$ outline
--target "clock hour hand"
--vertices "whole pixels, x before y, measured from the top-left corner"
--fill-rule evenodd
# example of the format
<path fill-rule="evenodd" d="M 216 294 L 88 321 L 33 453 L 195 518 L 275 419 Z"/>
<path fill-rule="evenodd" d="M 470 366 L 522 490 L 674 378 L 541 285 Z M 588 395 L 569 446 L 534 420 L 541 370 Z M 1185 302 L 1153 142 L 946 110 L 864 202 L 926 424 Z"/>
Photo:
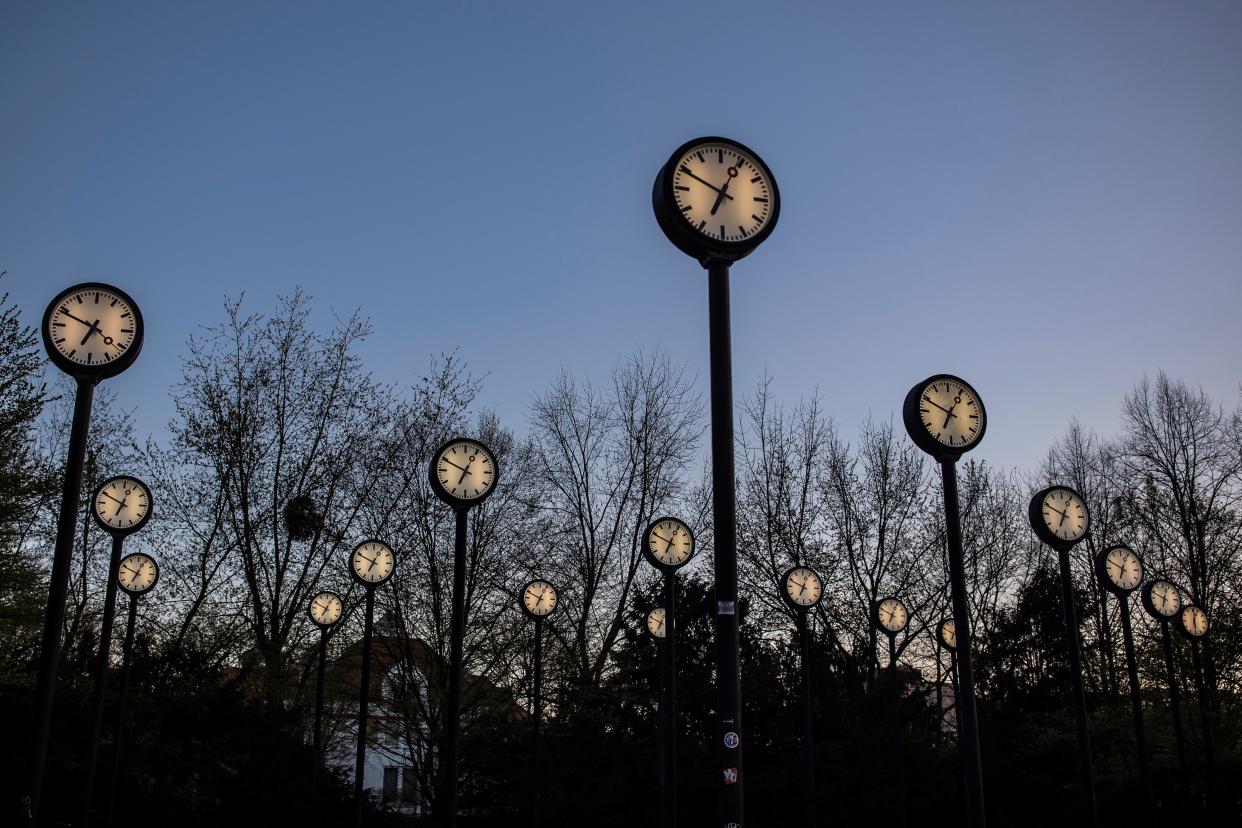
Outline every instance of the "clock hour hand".
<path fill-rule="evenodd" d="M 736 167 L 728 167 L 729 179 L 718 192 L 718 195 L 711 209 L 710 214 L 715 215 L 724 198 L 728 197 L 733 198 L 727 194 L 727 190 L 733 178 L 737 176 L 738 172 Z"/>

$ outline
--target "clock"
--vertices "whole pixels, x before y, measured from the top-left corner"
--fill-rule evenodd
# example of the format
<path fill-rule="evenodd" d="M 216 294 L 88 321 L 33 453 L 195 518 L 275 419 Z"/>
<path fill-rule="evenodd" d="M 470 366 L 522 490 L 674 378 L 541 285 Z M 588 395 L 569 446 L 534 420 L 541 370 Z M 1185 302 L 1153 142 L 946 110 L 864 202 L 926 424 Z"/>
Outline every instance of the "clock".
<path fill-rule="evenodd" d="M 872 620 L 880 630 L 891 636 L 895 635 L 905 629 L 909 620 L 909 613 L 905 606 L 898 598 L 888 597 L 874 603 Z"/>
<path fill-rule="evenodd" d="M 539 619 L 551 615 L 556 609 L 558 602 L 558 593 L 555 587 L 550 582 L 540 579 L 535 579 L 526 584 L 521 591 L 521 605 L 524 611 L 532 618 Z"/>
<path fill-rule="evenodd" d="M 1191 604 L 1183 606 L 1179 616 L 1181 621 L 1179 628 L 1183 635 L 1192 641 L 1200 639 L 1207 635 L 1209 628 L 1209 622 L 1206 612 L 1198 606 Z"/>
<path fill-rule="evenodd" d="M 695 552 L 695 542 L 692 532 L 686 524 L 677 518 L 663 517 L 652 522 L 645 530 L 643 552 L 649 563 L 659 569 L 674 571 L 688 562 Z"/>
<path fill-rule="evenodd" d="M 141 481 L 129 475 L 118 475 L 103 481 L 96 489 L 92 499 L 94 518 L 101 528 L 114 535 L 128 535 L 143 528 L 152 515 L 152 500 L 149 488 Z"/>
<path fill-rule="evenodd" d="M 120 562 L 117 577 L 120 588 L 134 596 L 140 596 L 151 590 L 159 579 L 159 567 L 155 560 L 150 556 L 144 553 L 134 553 L 125 556 Z"/>
<path fill-rule="evenodd" d="M 340 620 L 343 610 L 343 601 L 335 592 L 325 591 L 319 593 L 312 598 L 308 608 L 308 613 L 312 621 L 320 627 L 327 628 L 335 624 Z"/>
<path fill-rule="evenodd" d="M 804 566 L 798 566 L 788 570 L 782 577 L 783 591 L 785 600 L 795 609 L 801 611 L 806 611 L 818 604 L 823 594 L 823 583 L 819 575 L 811 568 Z"/>
<path fill-rule="evenodd" d="M 1143 606 L 1152 617 L 1161 622 L 1166 622 L 1178 615 L 1182 607 L 1181 593 L 1178 587 L 1169 581 L 1162 579 L 1156 579 L 1143 584 L 1140 594 Z"/>
<path fill-rule="evenodd" d="M 660 606 L 649 611 L 646 616 L 645 621 L 646 628 L 649 634 L 655 638 L 662 639 L 666 637 L 666 614 L 665 609 Z"/>
<path fill-rule="evenodd" d="M 921 450 L 941 460 L 954 460 L 978 445 L 986 430 L 986 413 L 982 400 L 972 386 L 956 376 L 938 373 L 914 386 L 908 393 L 903 406 L 903 420 L 910 437 Z"/>
<path fill-rule="evenodd" d="M 130 366 L 139 354 L 143 340 L 142 316 L 135 302 L 124 291 L 103 283 L 89 282 L 76 285 L 63 291 L 49 304 L 42 321 L 42 333 L 45 347 L 53 363 L 61 370 L 77 378 L 96 381 L 117 375 Z"/>
<path fill-rule="evenodd" d="M 769 168 L 753 151 L 738 142 L 718 137 L 704 137 L 687 142 L 676 150 L 657 175 L 653 190 L 653 206 L 660 228 L 676 247 L 703 263 L 712 260 L 735 261 L 749 254 L 770 235 L 779 217 L 780 197 L 775 180 Z"/>
<path fill-rule="evenodd" d="M 1090 516 L 1086 503 L 1078 492 L 1066 486 L 1052 486 L 1038 492 L 1033 496 L 1029 506 L 1029 521 L 1035 533 L 1042 541 L 1055 548 L 1068 548 L 1083 540 L 1090 528 Z"/>
<path fill-rule="evenodd" d="M 395 566 L 395 555 L 389 544 L 376 540 L 369 540 L 361 543 L 354 549 L 351 558 L 351 572 L 356 580 L 368 588 L 375 587 L 385 582 L 393 573 Z"/>
<path fill-rule="evenodd" d="M 1096 556 L 1095 567 L 1097 576 L 1104 587 L 1115 594 L 1124 598 L 1142 585 L 1144 577 L 1144 564 L 1137 554 L 1124 545 L 1117 545 L 1103 551 Z"/>
<path fill-rule="evenodd" d="M 939 622 L 937 629 L 937 638 L 941 645 L 951 651 L 955 651 L 957 646 L 955 622 L 954 618 L 946 618 Z"/>
<path fill-rule="evenodd" d="M 481 502 L 493 492 L 499 472 L 494 456 L 490 450 L 477 441 L 461 438 L 455 438 L 442 445 L 435 453 L 429 468 L 429 478 L 433 489 L 439 498 L 459 510 L 467 509 Z"/>

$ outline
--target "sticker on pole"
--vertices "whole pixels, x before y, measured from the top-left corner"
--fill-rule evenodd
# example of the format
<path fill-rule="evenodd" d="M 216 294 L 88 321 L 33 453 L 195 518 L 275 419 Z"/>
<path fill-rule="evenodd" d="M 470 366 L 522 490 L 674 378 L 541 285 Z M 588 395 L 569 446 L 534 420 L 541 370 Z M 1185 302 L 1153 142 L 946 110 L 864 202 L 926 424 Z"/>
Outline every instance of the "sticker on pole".
<path fill-rule="evenodd" d="M 718 615 L 735 615 L 736 601 L 718 601 Z"/>
<path fill-rule="evenodd" d="M 724 733 L 723 742 L 725 747 L 729 749 L 736 749 L 740 743 L 740 739 L 737 733 L 732 731 Z"/>
<path fill-rule="evenodd" d="M 723 769 L 723 784 L 728 785 L 736 784 L 738 780 L 738 770 L 735 768 L 727 768 Z"/>

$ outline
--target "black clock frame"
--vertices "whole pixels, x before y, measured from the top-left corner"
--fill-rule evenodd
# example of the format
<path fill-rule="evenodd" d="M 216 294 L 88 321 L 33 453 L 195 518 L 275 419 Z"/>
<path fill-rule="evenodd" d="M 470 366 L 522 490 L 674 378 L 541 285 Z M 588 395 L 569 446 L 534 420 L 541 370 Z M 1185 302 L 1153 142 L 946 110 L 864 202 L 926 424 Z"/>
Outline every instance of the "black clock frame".
<path fill-rule="evenodd" d="M 1179 631 L 1188 641 L 1195 642 L 1205 639 L 1211 633 L 1211 618 L 1203 608 L 1198 605 L 1191 603 L 1183 603 L 1183 604 L 1177 615 L 1177 627 Z M 1185 618 L 1186 612 L 1191 609 L 1196 609 L 1203 613 L 1208 622 L 1208 626 L 1204 633 L 1200 635 L 1193 634 L 1185 623 Z"/>
<path fill-rule="evenodd" d="M 1164 615 L 1155 608 L 1151 595 L 1154 586 L 1161 583 L 1168 583 L 1177 591 L 1180 602 L 1182 591 L 1180 587 L 1166 578 L 1158 577 L 1144 582 L 1140 590 L 1141 603 L 1150 616 L 1162 623 L 1167 623 L 1179 617 L 1183 603 L 1173 615 Z"/>
<path fill-rule="evenodd" d="M 368 538 L 355 545 L 350 554 L 349 571 L 355 581 L 367 589 L 374 589 L 385 584 L 395 574 L 398 560 L 395 550 L 390 544 L 383 540 L 376 538 Z M 378 543 L 388 548 L 393 559 L 393 566 L 389 573 L 382 579 L 377 581 L 368 581 L 358 575 L 353 564 L 354 557 L 362 547 L 374 543 Z"/>
<path fill-rule="evenodd" d="M 144 527 L 151 518 L 154 511 L 153 497 L 150 488 L 141 480 L 131 475 L 115 475 L 105 480 L 97 486 L 92 495 L 91 506 L 92 515 L 97 525 L 104 531 L 114 536 L 125 537 L 138 531 Z M 118 480 L 125 480 L 132 481 L 143 488 L 147 492 L 148 508 L 145 515 L 136 523 L 132 526 L 118 529 L 110 526 L 99 516 L 97 509 L 98 500 L 104 488 Z"/>
<path fill-rule="evenodd" d="M 1086 501 L 1079 492 L 1071 487 L 1063 485 L 1053 485 L 1040 490 L 1033 495 L 1029 505 L 1028 516 L 1031 527 L 1034 532 L 1041 541 L 1055 549 L 1070 549 L 1086 538 L 1091 530 L 1091 515 Z M 1042 511 L 1045 498 L 1052 492 L 1057 490 L 1061 490 L 1069 492 L 1083 503 L 1086 520 L 1086 525 L 1081 537 L 1071 541 L 1061 538 L 1052 531 L 1044 521 Z"/>
<path fill-rule="evenodd" d="M 949 644 L 945 638 L 945 628 L 948 623 L 954 623 L 954 634 L 956 642 L 956 627 L 954 619 L 950 617 L 942 619 L 937 625 L 936 630 L 937 641 L 940 646 L 952 652 L 957 650 L 956 644 Z"/>
<path fill-rule="evenodd" d="M 665 610 L 665 615 L 666 623 L 665 628 L 666 632 L 665 636 L 658 636 L 651 631 L 649 621 L 650 617 L 655 610 L 662 609 L 666 609 L 663 607 L 653 607 L 644 614 L 643 621 L 644 632 L 651 638 L 656 641 L 663 641 L 667 636 L 667 610 Z"/>
<path fill-rule="evenodd" d="M 47 307 L 42 317 L 41 330 L 44 347 L 52 362 L 63 372 L 77 379 L 96 382 L 116 376 L 130 367 L 141 351 L 145 333 L 145 328 L 141 312 L 137 304 L 128 293 L 112 285 L 100 282 L 83 282 L 62 290 Z M 125 301 L 134 314 L 135 334 L 133 344 L 114 360 L 96 365 L 81 365 L 72 361 L 59 352 L 51 338 L 50 325 L 53 312 L 69 296 L 75 293 L 91 290 L 108 291 Z"/>
<path fill-rule="evenodd" d="M 896 596 L 890 595 L 879 599 L 873 602 L 870 614 L 872 622 L 877 630 L 890 637 L 894 637 L 908 628 L 911 614 L 908 606 Z M 905 622 L 901 628 L 897 630 L 890 630 L 882 624 L 879 615 L 881 605 L 888 600 L 896 601 L 902 607 L 905 612 Z"/>
<path fill-rule="evenodd" d="M 547 618 L 554 614 L 559 607 L 560 591 L 555 585 L 543 578 L 535 578 L 523 585 L 518 594 L 518 603 L 523 612 L 530 618 L 537 621 Z M 527 589 L 536 584 L 546 584 L 552 588 L 557 600 L 550 611 L 543 615 L 532 612 L 526 605 L 524 598 Z"/>
<path fill-rule="evenodd" d="M 1124 544 L 1115 544 L 1097 554 L 1094 563 L 1095 572 L 1101 584 L 1106 590 L 1123 599 L 1142 587 L 1147 575 L 1146 565 L 1142 557 L 1130 547 Z M 1107 573 L 1107 556 L 1116 549 L 1124 549 L 1131 553 L 1140 563 L 1140 583 L 1131 589 L 1125 589 L 1114 583 Z"/>
<path fill-rule="evenodd" d="M 451 506 L 456 511 L 464 511 L 480 504 L 493 494 L 499 483 L 501 474 L 500 465 L 494 452 L 481 441 L 473 438 L 459 436 L 446 441 L 435 450 L 428 468 L 428 478 L 433 491 L 439 499 Z M 491 486 L 480 496 L 470 499 L 459 498 L 449 493 L 438 480 L 437 469 L 442 453 L 452 445 L 465 442 L 471 443 L 480 447 L 491 459 L 493 470 L 493 478 Z"/>
<path fill-rule="evenodd" d="M 782 596 L 788 606 L 798 612 L 807 613 L 816 607 L 823 600 L 823 581 L 818 572 L 808 565 L 799 565 L 787 569 L 782 575 L 780 581 Z M 796 602 L 789 594 L 789 579 L 793 573 L 801 569 L 805 569 L 813 573 L 820 584 L 820 594 L 811 604 L 803 605 Z"/>
<path fill-rule="evenodd" d="M 141 590 L 132 590 L 128 588 L 122 583 L 118 577 L 117 583 L 119 588 L 128 594 L 135 597 L 142 596 L 152 591 L 158 583 L 160 576 L 160 568 L 157 560 L 152 556 L 146 553 L 140 552 L 136 552 L 125 555 L 121 560 L 118 569 L 124 565 L 126 561 L 139 557 L 147 558 L 151 561 L 155 569 L 155 577 L 149 586 Z"/>
<path fill-rule="evenodd" d="M 314 595 L 308 604 L 307 609 L 307 615 L 314 624 L 324 630 L 329 629 L 339 623 L 343 616 L 344 604 L 343 600 L 339 594 L 330 590 L 324 590 Z M 330 595 L 336 598 L 342 604 L 342 616 L 337 617 L 337 620 L 330 623 L 322 623 L 315 618 L 311 609 L 315 601 L 324 595 Z"/>
<path fill-rule="evenodd" d="M 968 382 L 955 375 L 941 373 L 933 375 L 912 387 L 906 396 L 903 406 L 903 422 L 910 437 L 917 447 L 939 461 L 954 462 L 967 452 L 972 450 L 981 443 L 986 431 L 988 418 L 983 400 L 975 387 Z M 920 417 L 920 401 L 924 390 L 934 382 L 948 381 L 961 384 L 972 392 L 979 408 L 980 422 L 978 432 L 973 441 L 963 446 L 946 446 L 935 439 L 927 430 Z"/>
<path fill-rule="evenodd" d="M 780 211 L 780 194 L 774 175 L 760 156 L 748 147 L 734 140 L 716 136 L 707 136 L 688 141 L 678 148 L 660 170 L 654 182 L 652 195 L 653 207 L 658 224 L 668 239 L 680 250 L 706 266 L 709 261 L 735 262 L 750 254 L 769 236 L 778 222 Z M 694 147 L 703 144 L 724 144 L 746 154 L 759 166 L 770 187 L 770 217 L 763 227 L 752 237 L 736 242 L 712 239 L 700 233 L 686 221 L 676 203 L 673 186 L 673 175 L 679 162 Z"/>
<path fill-rule="evenodd" d="M 697 551 L 697 544 L 693 531 L 687 523 L 679 518 L 667 515 L 651 521 L 643 532 L 642 553 L 647 562 L 658 570 L 664 573 L 674 573 L 692 560 Z M 689 535 L 691 544 L 690 553 L 682 563 L 675 565 L 669 565 L 659 560 L 650 550 L 650 540 L 652 533 L 657 525 L 666 521 L 674 521 L 684 527 Z"/>

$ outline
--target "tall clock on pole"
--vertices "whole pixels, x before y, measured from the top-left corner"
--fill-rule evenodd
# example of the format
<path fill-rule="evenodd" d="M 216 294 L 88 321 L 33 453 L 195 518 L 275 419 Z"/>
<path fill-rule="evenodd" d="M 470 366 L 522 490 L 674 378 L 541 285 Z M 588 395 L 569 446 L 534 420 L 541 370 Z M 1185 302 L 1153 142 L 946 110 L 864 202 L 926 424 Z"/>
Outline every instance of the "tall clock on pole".
<path fill-rule="evenodd" d="M 823 581 L 819 574 L 810 566 L 798 565 L 787 570 L 781 578 L 782 598 L 795 614 L 799 643 L 802 692 L 802 732 L 804 792 L 806 825 L 811 828 L 816 825 L 813 729 L 813 707 L 810 658 L 810 637 L 811 613 L 823 598 Z"/>
<path fill-rule="evenodd" d="M 695 259 L 708 273 L 711 438 L 712 454 L 717 700 L 718 789 L 721 823 L 739 828 L 743 825 L 743 767 L 736 548 L 736 520 L 731 345 L 729 295 L 730 265 L 753 252 L 773 232 L 780 214 L 780 194 L 772 172 L 756 152 L 731 139 L 704 136 L 687 142 L 675 150 L 657 174 L 653 188 L 653 207 L 659 228 L 676 248 Z"/>
<path fill-rule="evenodd" d="M 351 576 L 365 591 L 364 633 L 362 641 L 361 668 L 355 761 L 354 791 L 355 803 L 355 827 L 361 828 L 365 809 L 364 790 L 363 786 L 369 715 L 370 688 L 369 684 L 373 629 L 374 603 L 376 590 L 388 581 L 394 573 L 396 564 L 396 554 L 389 544 L 379 539 L 369 539 L 358 544 L 352 552 L 349 563 Z M 312 603 L 311 612 L 317 608 Z"/>
<path fill-rule="evenodd" d="M 79 503 L 94 387 L 101 381 L 115 376 L 130 367 L 142 348 L 144 330 L 141 313 L 133 299 L 121 289 L 99 282 L 85 282 L 63 290 L 49 304 L 42 318 L 41 330 L 44 346 L 52 363 L 76 381 L 76 394 L 65 468 L 44 623 L 41 656 L 32 717 L 29 770 L 28 808 L 32 823 L 38 825 L 49 731 L 60 656 L 61 640 L 77 511 Z"/>

